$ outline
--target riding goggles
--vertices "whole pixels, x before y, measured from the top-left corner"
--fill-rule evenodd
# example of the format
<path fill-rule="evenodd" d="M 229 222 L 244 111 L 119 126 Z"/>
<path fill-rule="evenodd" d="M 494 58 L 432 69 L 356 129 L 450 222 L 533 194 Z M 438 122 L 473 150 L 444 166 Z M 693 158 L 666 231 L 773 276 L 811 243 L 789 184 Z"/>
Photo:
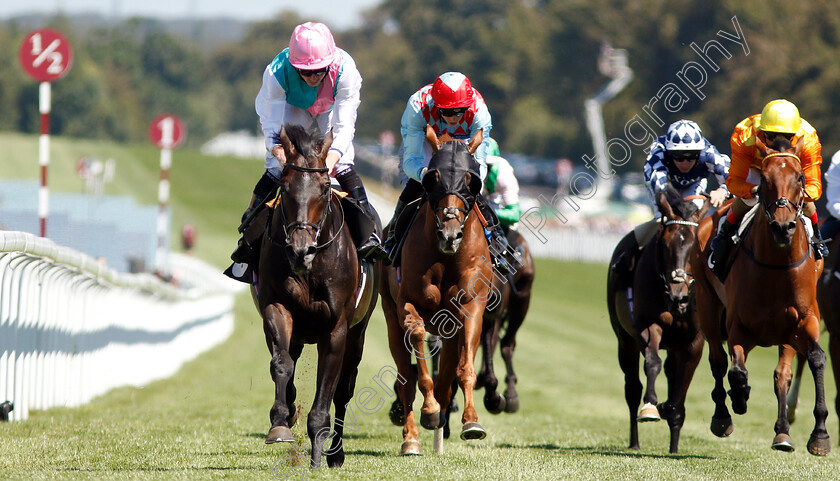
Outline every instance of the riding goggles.
<path fill-rule="evenodd" d="M 438 109 L 441 116 L 447 117 L 458 116 L 462 116 L 468 111 L 468 107 L 463 107 L 461 108 L 442 108 Z"/>
<path fill-rule="evenodd" d="M 330 67 L 323 67 L 325 68 L 315 70 L 311 70 L 297 69 L 300 76 L 305 77 L 309 77 L 315 75 L 319 76 L 327 73 Z"/>

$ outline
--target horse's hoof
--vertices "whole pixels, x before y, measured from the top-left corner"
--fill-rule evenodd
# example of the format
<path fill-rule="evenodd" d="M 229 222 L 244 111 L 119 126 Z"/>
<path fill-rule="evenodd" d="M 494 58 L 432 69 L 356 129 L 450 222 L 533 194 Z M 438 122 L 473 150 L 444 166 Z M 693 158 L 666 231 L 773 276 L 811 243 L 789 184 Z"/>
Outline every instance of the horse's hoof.
<path fill-rule="evenodd" d="M 285 426 L 273 426 L 270 430 L 265 440 L 265 444 L 270 444 L 278 442 L 294 442 L 295 439 L 289 427 Z"/>
<path fill-rule="evenodd" d="M 429 414 L 421 413 L 420 422 L 422 426 L 426 429 L 432 430 L 443 427 L 445 422 L 445 419 L 441 411 L 437 411 L 437 412 Z"/>
<path fill-rule="evenodd" d="M 795 448 L 791 438 L 788 433 L 778 433 L 775 437 L 771 446 L 772 449 L 786 452 L 793 452 Z"/>
<path fill-rule="evenodd" d="M 657 422 L 661 420 L 661 418 L 657 406 L 651 403 L 646 403 L 639 412 L 637 419 L 638 422 Z"/>
<path fill-rule="evenodd" d="M 486 432 L 481 426 L 478 422 L 467 422 L 463 427 L 460 436 L 462 440 L 480 440 L 486 438 Z"/>
<path fill-rule="evenodd" d="M 711 432 L 718 437 L 727 437 L 731 435 L 734 431 L 734 427 L 731 416 L 724 418 L 713 418 L 710 427 Z"/>
<path fill-rule="evenodd" d="M 831 449 L 829 437 L 821 438 L 817 438 L 812 436 L 808 444 L 808 450 L 810 454 L 818 456 L 823 456 L 829 454 Z"/>
<path fill-rule="evenodd" d="M 420 442 L 416 440 L 410 440 L 404 442 L 401 447 L 401 455 L 423 455 L 423 453 Z"/>
<path fill-rule="evenodd" d="M 506 413 L 514 413 L 518 411 L 520 407 L 518 395 L 514 393 L 511 397 L 506 391 L 505 396 L 506 404 L 504 409 Z"/>
<path fill-rule="evenodd" d="M 343 450 L 340 450 L 336 453 L 327 455 L 328 467 L 333 468 L 342 467 L 345 459 L 345 455 Z"/>
<path fill-rule="evenodd" d="M 397 398 L 392 404 L 391 408 L 389 412 L 389 417 L 392 423 L 397 426 L 405 426 L 406 419 L 402 402 Z"/>
<path fill-rule="evenodd" d="M 492 393 L 491 395 L 488 391 L 488 395 L 484 397 L 484 405 L 488 412 L 495 415 L 500 413 L 505 410 L 506 405 L 506 399 L 497 393 Z"/>

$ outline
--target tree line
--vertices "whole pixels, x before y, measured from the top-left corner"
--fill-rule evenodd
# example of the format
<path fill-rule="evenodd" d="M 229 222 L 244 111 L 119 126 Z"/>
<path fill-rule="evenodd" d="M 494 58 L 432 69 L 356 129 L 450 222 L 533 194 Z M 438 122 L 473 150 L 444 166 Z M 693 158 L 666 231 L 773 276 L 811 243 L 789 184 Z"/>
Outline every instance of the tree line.
<path fill-rule="evenodd" d="M 627 51 L 634 78 L 627 88 L 602 108 L 612 164 L 617 171 L 639 170 L 650 137 L 663 133 L 666 125 L 683 117 L 698 121 L 707 137 L 725 153 L 733 126 L 774 98 L 786 98 L 797 104 L 801 113 L 820 133 L 826 157 L 840 147 L 834 132 L 835 106 L 840 104 L 840 62 L 836 53 L 840 44 L 840 12 L 828 1 L 797 3 L 770 0 L 757 7 L 733 0 L 387 0 L 367 12 L 360 27 L 334 32 L 338 46 L 352 54 L 364 78 L 356 137 L 373 138 L 386 129 L 398 133 L 400 118 L 409 95 L 444 71 L 457 70 L 467 74 L 486 100 L 493 116 L 493 134 L 504 150 L 551 158 L 568 157 L 580 164 L 593 151 L 583 114 L 585 100 L 597 94 L 610 79 L 599 71 L 598 58 L 604 43 Z M 159 20 L 133 18 L 108 27 L 77 29 L 71 17 L 53 17 L 44 25 L 64 32 L 74 47 L 75 63 L 67 76 L 53 84 L 52 132 L 61 135 L 129 141 L 144 141 L 149 121 L 162 112 L 176 113 L 188 124 L 190 144 L 197 145 L 226 130 L 259 130 L 253 103 L 265 67 L 286 44 L 294 26 L 309 19 L 286 11 L 273 18 L 248 25 L 240 39 L 211 47 L 167 31 Z M 37 83 L 27 78 L 18 64 L 16 49 L 29 31 L 13 19 L 0 23 L 0 44 L 15 47 L 0 49 L 0 129 L 36 133 L 39 128 Z"/>

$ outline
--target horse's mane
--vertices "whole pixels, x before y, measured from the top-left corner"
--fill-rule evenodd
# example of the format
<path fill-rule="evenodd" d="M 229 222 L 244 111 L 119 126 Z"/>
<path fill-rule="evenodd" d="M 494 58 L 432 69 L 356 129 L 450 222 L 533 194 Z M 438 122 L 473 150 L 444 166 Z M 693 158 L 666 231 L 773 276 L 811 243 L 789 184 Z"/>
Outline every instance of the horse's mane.
<path fill-rule="evenodd" d="M 696 203 L 684 200 L 681 194 L 671 184 L 667 184 L 663 190 L 666 201 L 671 207 L 677 215 L 686 220 L 690 219 L 693 214 L 699 211 L 700 207 L 698 207 Z"/>
<path fill-rule="evenodd" d="M 320 145 L 324 142 L 324 136 L 319 132 L 310 132 L 300 125 L 288 124 L 283 127 L 286 134 L 294 148 L 298 152 L 306 159 L 318 157 L 320 149 Z M 274 144 L 281 144 L 279 132 L 274 135 Z"/>
<path fill-rule="evenodd" d="M 785 152 L 793 147 L 792 146 L 791 142 L 787 139 L 781 136 L 777 136 L 774 140 L 769 146 L 770 149 L 780 152 Z"/>

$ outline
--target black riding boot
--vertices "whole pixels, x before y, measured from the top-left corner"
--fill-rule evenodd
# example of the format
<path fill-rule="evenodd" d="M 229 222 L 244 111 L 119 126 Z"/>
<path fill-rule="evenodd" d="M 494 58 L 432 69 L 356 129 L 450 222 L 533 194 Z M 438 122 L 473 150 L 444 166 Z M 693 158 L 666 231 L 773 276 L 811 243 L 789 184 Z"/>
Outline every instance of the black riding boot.
<path fill-rule="evenodd" d="M 825 242 L 822 237 L 819 227 L 815 226 L 813 228 L 814 234 L 811 240 L 811 244 L 813 245 L 814 251 L 815 260 L 824 259 L 829 255 L 829 250 Z"/>
<path fill-rule="evenodd" d="M 248 206 L 242 217 L 240 226 L 238 230 L 241 234 L 247 229 L 254 214 L 264 206 L 269 197 L 274 195 L 278 182 L 266 172 L 265 172 L 254 188 L 253 194 Z M 231 259 L 237 263 L 249 263 L 254 257 L 256 246 L 250 246 L 245 242 L 244 237 L 240 237 L 237 248 L 231 255 Z"/>
<path fill-rule="evenodd" d="M 398 199 L 392 219 L 391 227 L 389 231 L 389 235 L 383 245 L 384 248 L 388 254 L 389 261 L 393 259 L 394 250 L 395 250 L 398 238 L 396 234 L 396 227 L 397 223 L 396 220 L 399 219 L 407 204 L 401 198 Z"/>
<path fill-rule="evenodd" d="M 373 226 L 373 228 L 365 241 L 360 244 L 357 248 L 357 252 L 360 259 L 372 261 L 380 260 L 386 257 L 387 253 L 382 247 L 381 240 L 376 231 L 379 224 L 379 218 L 375 211 L 369 202 L 363 185 L 361 179 L 355 171 L 351 168 L 340 173 L 336 177 L 343 190 L 349 194 L 359 205 Z M 357 229 L 362 226 L 349 226 L 353 229 Z M 368 224 L 364 220 L 363 224 Z M 361 235 L 365 235 L 363 231 Z"/>
<path fill-rule="evenodd" d="M 735 241 L 732 237 L 736 234 L 737 226 L 729 222 L 728 218 L 724 218 L 716 235 L 711 244 L 711 252 L 708 259 L 708 266 L 715 276 L 723 282 L 725 278 L 725 265 Z"/>
<path fill-rule="evenodd" d="M 422 196 L 423 192 L 422 184 L 415 180 L 409 179 L 398 200 L 390 224 L 389 235 L 384 244 L 384 248 L 388 254 L 388 259 L 384 262 L 392 264 L 396 257 L 400 242 L 408 223 L 409 219 L 401 219 L 402 215 L 408 205 Z"/>
<path fill-rule="evenodd" d="M 488 224 L 485 228 L 485 235 L 487 239 L 494 268 L 501 274 L 505 276 L 515 273 L 516 269 L 507 261 L 506 256 L 508 253 L 515 258 L 515 251 L 510 245 L 505 235 L 497 215 L 489 205 L 483 196 L 479 194 L 476 198 L 476 202 L 481 212 Z"/>
<path fill-rule="evenodd" d="M 361 259 L 375 261 L 381 260 L 387 257 L 387 252 L 382 246 L 381 240 L 375 229 L 371 233 L 367 240 L 358 247 L 357 251 Z M 355 199 L 372 221 L 377 224 L 378 217 L 375 213 L 367 198 L 366 193 L 363 187 L 356 187 L 349 192 L 350 196 Z"/>

